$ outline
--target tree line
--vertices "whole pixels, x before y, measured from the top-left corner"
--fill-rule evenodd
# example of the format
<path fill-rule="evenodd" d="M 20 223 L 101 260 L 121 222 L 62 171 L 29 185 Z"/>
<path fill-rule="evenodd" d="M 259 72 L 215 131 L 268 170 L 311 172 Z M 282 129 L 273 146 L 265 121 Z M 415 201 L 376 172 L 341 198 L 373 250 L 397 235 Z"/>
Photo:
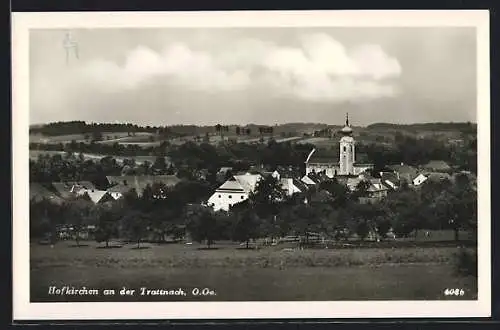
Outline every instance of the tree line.
<path fill-rule="evenodd" d="M 363 241 L 372 233 L 381 240 L 385 240 L 390 230 L 400 237 L 416 237 L 420 230 L 441 229 L 453 230 L 458 241 L 460 230 L 466 230 L 477 236 L 477 193 L 466 175 L 458 175 L 453 182 L 447 181 L 426 183 L 419 190 L 406 186 L 392 192 L 380 202 L 372 204 L 361 202 L 367 195 L 367 185 L 362 182 L 353 192 L 332 178 L 310 191 L 288 197 L 274 177 L 268 176 L 260 181 L 249 199 L 230 208 L 229 212 L 221 211 L 215 212 L 209 207 L 201 205 L 214 190 L 208 183 L 185 181 L 171 188 L 158 184 L 146 187 L 140 197 L 133 189 L 125 194 L 123 198 L 108 205 L 94 205 L 83 197 L 76 198 L 59 205 L 46 200 L 32 200 L 30 206 L 30 227 L 32 237 L 50 236 L 54 240 L 57 226 L 65 224 L 73 228 L 74 235 L 90 225 L 95 226 L 95 240 L 108 244 L 113 239 L 123 239 L 136 242 L 138 247 L 143 240 L 162 242 L 169 238 L 177 239 L 189 235 L 192 240 L 206 243 L 208 248 L 219 240 L 231 240 L 248 244 L 255 238 L 276 238 L 292 235 L 303 237 L 300 244 L 309 245 L 309 236 L 315 233 L 336 241 L 346 240 L 354 235 Z"/>

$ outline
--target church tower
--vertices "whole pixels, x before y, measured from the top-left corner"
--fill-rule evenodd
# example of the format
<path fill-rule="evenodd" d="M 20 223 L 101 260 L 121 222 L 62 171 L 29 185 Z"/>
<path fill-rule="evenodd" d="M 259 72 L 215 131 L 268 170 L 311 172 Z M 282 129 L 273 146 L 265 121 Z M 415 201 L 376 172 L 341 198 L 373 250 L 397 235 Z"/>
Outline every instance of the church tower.
<path fill-rule="evenodd" d="M 343 175 L 354 175 L 355 151 L 355 142 L 352 136 L 352 130 L 349 124 L 348 114 L 346 114 L 346 121 L 345 125 L 341 130 L 342 137 L 340 140 L 340 147 L 339 170 L 340 170 L 338 174 Z"/>

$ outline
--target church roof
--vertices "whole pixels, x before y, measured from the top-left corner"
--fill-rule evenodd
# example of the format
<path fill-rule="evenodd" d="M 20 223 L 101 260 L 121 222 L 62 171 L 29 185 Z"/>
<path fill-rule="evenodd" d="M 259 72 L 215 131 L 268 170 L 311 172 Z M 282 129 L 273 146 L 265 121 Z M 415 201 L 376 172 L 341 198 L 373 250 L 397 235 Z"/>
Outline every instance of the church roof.
<path fill-rule="evenodd" d="M 338 164 L 339 160 L 339 156 L 333 151 L 330 151 L 313 149 L 309 155 L 306 161 L 306 163 L 319 163 L 334 164 Z"/>
<path fill-rule="evenodd" d="M 346 134 L 351 134 L 353 131 L 351 127 L 349 126 L 345 126 L 341 129 L 341 133 Z"/>
<path fill-rule="evenodd" d="M 353 131 L 349 124 L 348 112 L 346 115 L 346 120 L 345 125 L 341 130 L 340 132 L 344 135 L 348 135 L 352 134 Z"/>

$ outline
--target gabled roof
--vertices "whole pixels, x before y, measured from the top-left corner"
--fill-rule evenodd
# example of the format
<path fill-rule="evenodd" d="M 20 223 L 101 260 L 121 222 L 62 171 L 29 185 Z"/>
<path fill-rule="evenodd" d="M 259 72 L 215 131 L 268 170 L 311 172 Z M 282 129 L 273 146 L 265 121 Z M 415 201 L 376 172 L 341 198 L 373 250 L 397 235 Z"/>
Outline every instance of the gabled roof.
<path fill-rule="evenodd" d="M 148 184 L 151 186 L 155 183 L 163 183 L 168 187 L 172 187 L 178 184 L 181 180 L 177 176 L 173 175 L 160 175 L 156 176 L 150 175 L 144 175 L 140 176 L 107 176 L 108 181 L 112 186 L 114 183 L 114 191 L 125 189 L 127 191 L 133 188 L 135 189 L 138 195 L 141 195 L 144 189 Z M 116 185 L 122 185 L 130 188 L 127 189 L 125 188 L 117 188 Z"/>
<path fill-rule="evenodd" d="M 293 184 L 302 192 L 304 192 L 308 190 L 310 188 L 305 183 L 298 179 L 293 179 Z"/>
<path fill-rule="evenodd" d="M 221 185 L 220 187 L 215 190 L 218 192 L 238 192 L 236 191 L 244 192 L 248 192 L 241 184 L 240 182 L 233 177 L 232 177 Z"/>
<path fill-rule="evenodd" d="M 129 191 L 134 188 L 128 185 L 121 184 L 117 184 L 113 186 L 108 188 L 107 191 L 111 193 L 119 193 L 123 194 L 129 192 Z"/>
<path fill-rule="evenodd" d="M 436 181 L 447 180 L 452 180 L 452 176 L 451 175 L 447 173 L 435 172 L 430 172 L 425 174 L 428 179 L 428 180 L 436 182 Z"/>
<path fill-rule="evenodd" d="M 76 190 L 75 191 L 75 186 L 79 187 L 82 189 L 95 189 L 95 187 L 91 182 L 87 181 L 66 181 L 64 182 L 52 182 L 51 184 L 55 190 L 58 195 L 62 198 L 65 199 L 75 196 Z"/>
<path fill-rule="evenodd" d="M 110 195 L 109 195 L 107 191 L 97 190 L 86 190 L 85 193 L 90 199 L 94 204 L 100 203 L 105 201 L 110 200 L 110 198 L 114 200 L 114 198 Z"/>
<path fill-rule="evenodd" d="M 245 190 L 246 192 L 254 191 L 258 181 L 263 177 L 259 174 L 247 174 L 243 175 L 238 175 L 234 176 L 234 177 Z"/>
<path fill-rule="evenodd" d="M 39 201 L 43 200 L 41 199 L 46 199 L 54 203 L 61 204 L 64 200 L 55 193 L 51 191 L 39 183 L 30 182 L 29 192 L 30 194 L 30 200 Z"/>
<path fill-rule="evenodd" d="M 339 160 L 338 155 L 334 152 L 333 151 L 321 150 L 313 149 L 308 156 L 306 160 L 306 163 L 310 163 L 331 164 L 338 164 Z"/>
<path fill-rule="evenodd" d="M 391 165 L 387 167 L 389 168 L 398 174 L 400 179 L 403 178 L 409 180 L 413 180 L 414 178 L 418 176 L 419 172 L 417 168 L 407 165 Z"/>
<path fill-rule="evenodd" d="M 397 184 L 398 182 L 399 181 L 397 176 L 396 173 L 392 172 L 381 172 L 381 178 L 382 182 L 389 181 L 393 183 L 393 184 Z"/>
<path fill-rule="evenodd" d="M 346 184 L 351 190 L 356 189 L 356 188 L 361 181 L 363 181 L 363 179 L 358 177 L 350 177 L 346 179 Z"/>
<path fill-rule="evenodd" d="M 437 170 L 450 170 L 451 168 L 445 161 L 441 160 L 431 160 L 426 164 L 422 166 L 422 167 L 426 169 Z"/>
<path fill-rule="evenodd" d="M 387 190 L 389 189 L 384 185 L 381 183 L 371 183 L 367 190 L 369 192 L 375 192 Z"/>
<path fill-rule="evenodd" d="M 306 175 L 301 178 L 301 181 L 308 185 L 315 185 L 318 183 L 312 179 L 309 175 Z"/>

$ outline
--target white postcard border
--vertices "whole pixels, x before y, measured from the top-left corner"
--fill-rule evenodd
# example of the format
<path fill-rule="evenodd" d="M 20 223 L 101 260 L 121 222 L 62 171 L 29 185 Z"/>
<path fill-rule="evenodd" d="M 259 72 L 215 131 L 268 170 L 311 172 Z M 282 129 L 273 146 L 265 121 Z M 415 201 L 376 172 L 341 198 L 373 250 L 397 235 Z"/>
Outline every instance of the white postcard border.
<path fill-rule="evenodd" d="M 228 319 L 251 318 L 256 319 L 275 318 L 371 318 L 460 317 L 488 317 L 491 312 L 491 260 L 490 223 L 491 219 L 490 160 L 489 12 L 485 10 L 421 11 L 278 11 L 216 12 L 127 12 L 12 13 L 12 102 L 13 160 L 13 319 L 18 320 L 150 319 Z M 37 28 L 118 28 L 133 27 L 142 28 L 189 27 L 293 27 L 421 27 L 462 26 L 477 27 L 477 69 L 478 178 L 478 301 L 366 301 L 298 302 L 155 302 L 91 303 L 29 303 L 29 276 L 29 154 L 29 30 Z"/>

